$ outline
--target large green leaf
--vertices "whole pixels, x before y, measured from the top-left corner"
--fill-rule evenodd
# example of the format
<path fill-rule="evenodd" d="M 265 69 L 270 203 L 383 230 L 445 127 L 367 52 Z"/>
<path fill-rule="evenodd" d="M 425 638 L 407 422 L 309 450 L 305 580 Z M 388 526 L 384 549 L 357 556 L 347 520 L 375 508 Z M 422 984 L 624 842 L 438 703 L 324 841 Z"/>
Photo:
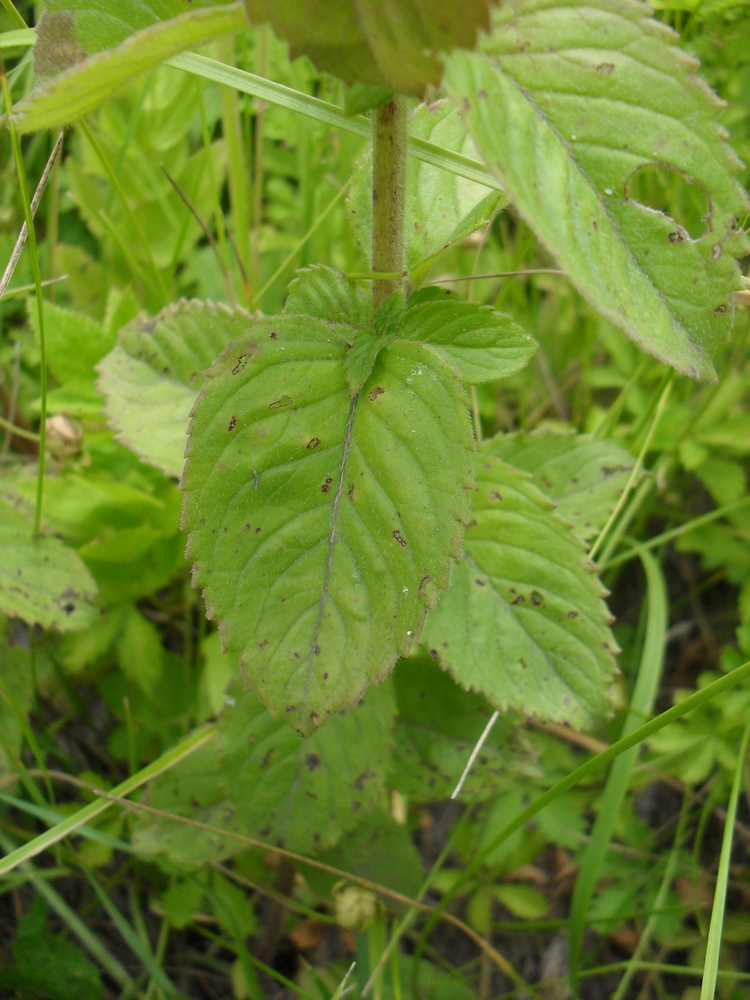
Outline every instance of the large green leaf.
<path fill-rule="evenodd" d="M 210 303 L 184 300 L 165 309 L 153 320 L 138 318 L 123 328 L 118 337 L 117 346 L 96 366 L 100 374 L 98 386 L 105 398 L 105 412 L 119 439 L 146 461 L 177 478 L 182 472 L 189 414 L 203 380 L 203 374 L 229 342 L 241 334 L 250 322 L 249 314 Z"/>
<path fill-rule="evenodd" d="M 715 120 L 722 104 L 692 72 L 696 64 L 675 47 L 675 36 L 662 24 L 652 19 L 650 7 L 628 0 L 511 0 L 496 11 L 493 34 L 483 37 L 479 53 L 456 52 L 448 57 L 445 81 L 484 160 L 521 213 L 595 308 L 621 327 L 646 350 L 687 375 L 710 380 L 716 377 L 710 357 L 716 345 L 728 338 L 733 316 L 732 292 L 739 287 L 738 269 L 733 257 L 748 253 L 748 242 L 737 226 L 749 207 L 735 176 L 739 165 Z M 647 164 L 670 169 L 701 186 L 710 206 L 708 235 L 696 241 L 676 221 L 629 198 L 629 183 Z"/>
<path fill-rule="evenodd" d="M 45 628 L 56 628 L 62 631 L 71 631 L 83 628 L 90 624 L 98 613 L 91 602 L 96 594 L 96 584 L 78 554 L 56 538 L 48 537 L 32 540 L 30 521 L 0 498 L 0 613 L 20 618 L 30 625 L 38 624 Z"/>
<path fill-rule="evenodd" d="M 421 96 L 427 84 L 439 84 L 443 68 L 437 55 L 458 46 L 474 48 L 478 29 L 488 27 L 491 0 L 469 0 L 459 5 L 453 0 L 302 0 L 245 0 L 249 18 L 256 23 L 269 21 L 278 36 L 290 42 L 292 59 L 305 54 L 321 69 L 339 76 L 349 83 L 359 82 L 381 86 Z"/>
<path fill-rule="evenodd" d="M 395 705 L 389 681 L 369 691 L 362 705 L 352 712 L 339 714 L 303 743 L 287 725 L 273 720 L 255 695 L 244 693 L 238 683 L 230 692 L 229 703 L 220 721 L 218 737 L 205 748 L 149 786 L 150 805 L 251 837 L 256 837 L 302 853 L 311 853 L 334 845 L 380 802 L 391 759 L 392 729 Z M 171 858 L 193 864 L 247 850 L 241 842 L 144 815 L 136 828 L 135 843 L 139 852 L 168 854 Z"/>
<path fill-rule="evenodd" d="M 602 598 L 606 593 L 595 575 L 595 567 L 585 559 L 583 544 L 553 509 L 554 505 L 531 483 L 529 475 L 486 453 L 477 455 L 477 487 L 473 507 L 473 517 L 465 539 L 465 553 L 451 580 L 451 587 L 429 619 L 425 631 L 426 642 L 461 685 L 483 693 L 498 707 L 517 709 L 525 714 L 583 725 L 608 711 L 616 645 L 607 625 L 611 620 Z"/>
<path fill-rule="evenodd" d="M 443 250 L 486 224 L 497 207 L 507 201 L 498 192 L 411 157 L 407 161 L 406 237 L 408 266 L 415 281 Z M 469 157 L 474 157 L 474 146 L 455 106 L 447 100 L 417 107 L 410 118 L 410 136 L 427 141 Z M 348 204 L 353 233 L 368 261 L 371 256 L 372 154 L 371 149 L 356 167 Z M 414 269 L 423 264 L 415 276 Z"/>
<path fill-rule="evenodd" d="M 420 633 L 426 610 L 450 579 L 450 557 L 457 557 L 470 507 L 472 437 L 464 394 L 450 367 L 424 344 L 386 340 L 361 391 L 351 394 L 344 367 L 349 347 L 342 325 L 309 316 L 289 315 L 255 321 L 245 335 L 229 347 L 211 370 L 193 413 L 184 483 L 187 493 L 184 514 L 196 584 L 202 585 L 212 617 L 220 619 L 224 648 L 241 651 L 246 674 L 272 712 L 307 733 L 359 699 L 368 683 L 381 679 Z"/>
<path fill-rule="evenodd" d="M 91 111 L 130 78 L 189 48 L 199 45 L 219 35 L 241 29 L 246 21 L 241 1 L 227 4 L 221 0 L 195 0 L 194 7 L 186 11 L 181 0 L 162 2 L 118 1 L 115 15 L 111 4 L 105 12 L 88 0 L 52 0 L 39 27 L 34 53 L 37 75 L 45 83 L 17 106 L 15 118 L 18 128 L 27 131 L 55 128 L 76 120 Z"/>
<path fill-rule="evenodd" d="M 635 461 L 631 454 L 612 441 L 582 434 L 536 431 L 530 434 L 523 433 L 501 434 L 483 443 L 483 450 L 531 474 L 535 485 L 557 504 L 558 513 L 573 524 L 576 534 L 585 541 L 593 537 L 605 524 L 628 481 Z"/>

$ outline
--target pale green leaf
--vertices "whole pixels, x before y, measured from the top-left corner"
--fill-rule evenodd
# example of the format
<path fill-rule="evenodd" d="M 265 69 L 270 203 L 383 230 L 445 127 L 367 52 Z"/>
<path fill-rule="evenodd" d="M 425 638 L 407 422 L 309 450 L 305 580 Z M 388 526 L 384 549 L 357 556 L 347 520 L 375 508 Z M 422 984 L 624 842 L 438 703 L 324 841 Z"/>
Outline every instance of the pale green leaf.
<path fill-rule="evenodd" d="M 103 13 L 87 0 L 58 0 L 46 14 L 39 27 L 35 51 L 35 65 L 40 78 L 47 81 L 18 105 L 15 116 L 16 125 L 22 132 L 58 128 L 87 114 L 128 80 L 179 53 L 225 33 L 239 30 L 247 23 L 241 3 L 207 5 L 196 0 L 194 9 L 186 10 L 178 0 L 165 3 L 117 2 L 117 14 Z"/>
<path fill-rule="evenodd" d="M 436 56 L 458 45 L 473 49 L 478 29 L 488 27 L 490 0 L 468 0 L 459 6 L 452 0 L 305 0 L 246 0 L 248 15 L 254 23 L 270 22 L 276 34 L 290 43 L 291 57 L 307 55 L 319 69 L 335 74 L 349 83 L 362 82 L 421 96 L 428 83 L 439 85 L 443 67 Z"/>
<path fill-rule="evenodd" d="M 558 513 L 573 524 L 576 534 L 585 541 L 591 539 L 605 524 L 628 481 L 635 461 L 631 454 L 612 441 L 581 434 L 537 431 L 530 434 L 523 433 L 501 434 L 483 443 L 483 450 L 531 474 L 535 485 L 557 504 Z"/>
<path fill-rule="evenodd" d="M 552 503 L 532 483 L 528 475 L 485 453 L 477 455 L 477 485 L 470 526 L 466 532 L 464 557 L 452 576 L 451 587 L 427 622 L 425 640 L 462 686 L 484 693 L 495 706 L 545 718 L 584 726 L 608 711 L 616 645 L 608 627 L 610 619 L 603 597 L 606 593 L 595 575 L 595 567 L 585 559 L 583 543 L 574 537 L 569 526 L 554 512 Z"/>
<path fill-rule="evenodd" d="M 228 343 L 246 329 L 250 320 L 249 314 L 211 303 L 184 300 L 163 310 L 154 320 L 135 319 L 121 330 L 115 348 L 96 366 L 99 373 L 98 387 L 104 396 L 107 419 L 121 441 L 147 462 L 160 468 L 169 475 L 178 477 L 182 470 L 189 414 L 203 379 L 203 374 Z"/>
<path fill-rule="evenodd" d="M 549 909 L 549 901 L 546 895 L 529 884 L 504 884 L 493 887 L 492 893 L 499 903 L 514 916 L 529 920 L 537 920 L 545 916 Z"/>
<path fill-rule="evenodd" d="M 231 702 L 220 719 L 218 736 L 207 747 L 149 785 L 150 802 L 153 806 L 305 854 L 333 846 L 380 802 L 391 760 L 392 727 L 395 708 L 390 681 L 368 691 L 365 701 L 353 712 L 339 714 L 304 742 L 283 722 L 274 721 L 256 696 L 244 692 L 238 683 L 231 691 Z M 247 844 L 164 820 L 141 816 L 133 839 L 139 853 L 164 853 L 174 860 L 194 864 L 246 851 Z"/>
<path fill-rule="evenodd" d="M 68 631 L 84 628 L 92 622 L 98 613 L 92 603 L 96 593 L 96 584 L 78 554 L 56 538 L 48 537 L 32 540 L 30 523 L 7 503 L 0 500 L 0 610 L 4 615 L 21 618 L 28 624 Z"/>
<path fill-rule="evenodd" d="M 75 382 L 87 387 L 95 378 L 94 366 L 114 345 L 114 334 L 107 334 L 99 323 L 87 316 L 45 300 L 44 309 L 48 367 L 59 383 Z M 29 318 L 37 340 L 39 336 L 38 325 L 38 312 L 35 299 L 30 299 L 28 305 Z"/>
<path fill-rule="evenodd" d="M 749 206 L 734 176 L 740 166 L 715 121 L 722 104 L 692 72 L 696 64 L 675 46 L 676 35 L 651 17 L 650 7 L 628 0 L 595 0 L 548 3 L 541 0 L 511 0 L 496 11 L 492 35 L 482 37 L 479 53 L 456 52 L 448 57 L 445 86 L 458 105 L 479 152 L 517 208 L 591 303 L 632 337 L 643 348 L 687 375 L 710 380 L 716 378 L 711 358 L 715 346 L 728 338 L 733 316 L 732 292 L 740 287 L 735 257 L 748 253 L 748 243 L 737 227 Z M 710 207 L 707 236 L 694 241 L 676 221 L 631 199 L 630 183 L 646 164 L 670 169 L 701 187 Z"/>
<path fill-rule="evenodd" d="M 121 633 L 116 646 L 118 663 L 124 674 L 147 694 L 151 693 L 162 672 L 163 664 L 161 637 L 154 624 L 145 618 L 134 606 L 126 611 Z"/>
<path fill-rule="evenodd" d="M 472 384 L 496 381 L 517 373 L 526 365 L 536 350 L 536 343 L 510 317 L 485 306 L 460 301 L 444 290 L 430 288 L 419 292 L 411 298 L 400 322 L 398 333 L 399 338 L 425 344 L 455 370 L 462 381 Z"/>
<path fill-rule="evenodd" d="M 451 557 L 457 557 L 470 502 L 472 438 L 464 394 L 448 366 L 425 345 L 395 341 L 384 347 L 366 384 L 353 399 L 344 373 L 348 345 L 330 324 L 310 317 L 289 315 L 256 321 L 217 361 L 194 409 L 184 484 L 187 491 L 184 516 L 196 583 L 203 587 L 211 615 L 220 621 L 225 649 L 241 651 L 246 676 L 272 711 L 306 734 L 361 696 L 367 684 L 382 678 L 420 633 L 426 609 L 449 581 Z"/>
<path fill-rule="evenodd" d="M 508 202 L 496 191 L 490 191 L 483 185 L 448 172 L 436 166 L 410 157 L 407 164 L 407 214 L 405 230 L 407 250 L 407 263 L 415 282 L 445 249 L 485 225 L 498 206 Z M 474 146 L 456 108 L 447 100 L 430 105 L 421 105 L 410 115 L 410 137 L 421 139 L 468 157 L 475 156 Z M 347 201 L 353 233 L 365 257 L 370 260 L 371 254 L 372 150 L 356 166 L 350 194 Z"/>

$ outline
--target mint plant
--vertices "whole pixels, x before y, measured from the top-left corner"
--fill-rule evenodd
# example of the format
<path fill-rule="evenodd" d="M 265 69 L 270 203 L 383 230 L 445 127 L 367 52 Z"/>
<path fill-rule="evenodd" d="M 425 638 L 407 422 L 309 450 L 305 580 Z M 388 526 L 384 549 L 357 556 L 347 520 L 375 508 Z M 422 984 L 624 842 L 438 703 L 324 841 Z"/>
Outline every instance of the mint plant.
<path fill-rule="evenodd" d="M 514 2 L 501 7 L 405 4 L 397 11 L 366 3 L 265 5 L 248 1 L 245 12 L 252 22 L 269 21 L 293 49 L 351 84 L 351 102 L 371 108 L 373 153 L 359 168 L 350 201 L 356 236 L 371 257 L 371 274 L 358 279 L 320 265 L 299 273 L 280 316 L 260 317 L 196 302 L 171 306 L 153 321 L 133 320 L 98 367 L 109 419 L 123 442 L 171 476 L 180 473 L 187 412 L 192 407 L 182 482 L 188 554 L 226 651 L 239 652 L 243 676 L 274 714 L 307 736 L 383 678 L 421 640 L 463 686 L 485 693 L 497 706 L 579 725 L 607 713 L 616 646 L 594 566 L 585 564 L 585 546 L 527 474 L 503 461 L 509 448 L 503 435 L 476 450 L 467 389 L 514 375 L 532 357 L 534 343 L 509 317 L 421 283 L 440 251 L 490 218 L 501 197 L 467 181 L 434 179 L 408 166 L 410 135 L 438 139 L 465 157 L 472 141 L 488 170 L 586 297 L 645 349 L 685 374 L 713 379 L 712 352 L 729 335 L 739 274 L 735 259 L 749 248 L 738 222 L 748 208 L 735 176 L 738 166 L 715 121 L 718 105 L 670 34 L 636 3 L 574 5 Z M 116 22 L 61 0 L 48 5 L 34 50 L 41 87 L 18 108 L 15 121 L 23 129 L 61 124 L 92 106 L 128 74 L 228 27 L 239 5 L 203 4 L 187 13 L 126 7 Z M 634 178 L 651 163 L 681 174 L 706 193 L 708 233 L 694 240 L 682 225 L 630 197 Z M 441 83 L 464 123 L 447 104 L 410 113 L 405 97 Z M 567 511 L 590 530 L 596 515 L 584 498 L 584 511 Z"/>

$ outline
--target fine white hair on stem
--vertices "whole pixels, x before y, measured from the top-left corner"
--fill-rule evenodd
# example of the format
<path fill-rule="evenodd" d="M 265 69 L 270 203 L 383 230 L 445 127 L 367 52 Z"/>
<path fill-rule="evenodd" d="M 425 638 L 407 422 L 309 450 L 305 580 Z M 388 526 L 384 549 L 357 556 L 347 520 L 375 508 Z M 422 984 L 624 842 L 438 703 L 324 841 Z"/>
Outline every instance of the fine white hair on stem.
<path fill-rule="evenodd" d="M 460 793 L 477 757 L 490 734 L 499 716 L 499 710 L 495 710 L 490 718 L 472 752 L 456 787 L 451 795 L 451 799 L 456 799 Z"/>
<path fill-rule="evenodd" d="M 31 216 L 34 217 L 40 203 L 63 143 L 65 132 L 61 131 L 54 146 L 31 202 Z M 0 282 L 0 299 L 4 295 L 12 278 L 19 259 L 28 237 L 28 231 L 26 223 L 24 222 L 7 266 Z"/>

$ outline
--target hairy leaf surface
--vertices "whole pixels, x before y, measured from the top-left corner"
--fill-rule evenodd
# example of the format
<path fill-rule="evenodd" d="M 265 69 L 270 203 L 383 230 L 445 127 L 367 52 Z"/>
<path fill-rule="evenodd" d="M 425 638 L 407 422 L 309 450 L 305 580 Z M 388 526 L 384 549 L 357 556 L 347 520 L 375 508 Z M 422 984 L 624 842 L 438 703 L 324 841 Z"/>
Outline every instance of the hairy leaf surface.
<path fill-rule="evenodd" d="M 631 454 L 612 441 L 581 434 L 537 431 L 530 434 L 523 433 L 501 434 L 483 443 L 483 450 L 531 474 L 535 485 L 557 504 L 558 513 L 573 524 L 576 534 L 585 541 L 591 540 L 605 524 L 628 481 L 635 461 Z"/>
<path fill-rule="evenodd" d="M 501 380 L 517 373 L 526 365 L 536 350 L 536 343 L 511 318 L 488 307 L 457 300 L 447 291 L 429 288 L 412 295 L 397 332 L 400 338 L 426 344 L 453 368 L 463 382 L 474 384 Z"/>
<path fill-rule="evenodd" d="M 174 477 L 179 477 L 182 471 L 190 411 L 203 380 L 203 374 L 230 341 L 238 336 L 249 326 L 250 315 L 240 310 L 234 311 L 213 303 L 184 300 L 164 309 L 155 319 L 147 320 L 142 317 L 132 321 L 120 331 L 116 347 L 96 366 L 99 373 L 98 387 L 105 398 L 105 412 L 120 441 L 146 461 Z"/>
<path fill-rule="evenodd" d="M 92 601 L 96 594 L 96 584 L 78 554 L 56 538 L 48 537 L 32 540 L 30 523 L 7 503 L 0 499 L 0 612 L 8 616 L 20 618 L 28 624 L 68 631 L 84 628 L 91 623 L 97 613 Z"/>
<path fill-rule="evenodd" d="M 88 0 L 53 0 L 40 24 L 34 50 L 35 69 L 43 85 L 18 105 L 15 118 L 18 128 L 26 132 L 54 128 L 74 121 L 87 114 L 130 78 L 189 48 L 199 45 L 219 35 L 241 29 L 246 21 L 241 1 L 227 4 L 224 0 L 194 0 L 194 6 L 186 10 L 181 0 L 169 0 L 165 3 L 125 1 L 106 5 L 106 10 Z"/>
<path fill-rule="evenodd" d="M 554 505 L 532 483 L 529 476 L 484 452 L 477 456 L 477 486 L 470 525 L 466 533 L 464 556 L 451 581 L 451 587 L 429 619 L 425 631 L 425 641 L 462 686 L 484 693 L 497 707 L 515 709 L 525 714 L 584 726 L 610 708 L 609 690 L 617 647 L 608 627 L 610 619 L 602 598 L 606 593 L 595 575 L 595 567 L 585 560 L 583 545 L 553 510 Z"/>
<path fill-rule="evenodd" d="M 506 199 L 496 191 L 411 157 L 407 160 L 406 226 L 407 264 L 415 281 L 430 267 L 445 249 L 485 225 L 500 205 L 507 203 Z M 419 105 L 410 117 L 410 135 L 473 158 L 476 152 L 457 109 L 449 100 L 429 105 Z M 367 260 L 371 257 L 372 155 L 371 149 L 357 165 L 347 203 L 354 235 Z"/>
<path fill-rule="evenodd" d="M 270 22 L 276 34 L 290 43 L 292 58 L 306 54 L 318 68 L 338 76 L 349 83 L 362 82 L 421 96 L 428 83 L 439 85 L 443 67 L 436 55 L 458 46 L 474 48 L 478 29 L 489 27 L 489 11 L 491 0 L 468 0 L 459 6 L 452 0 L 245 0 L 249 18 L 255 23 Z"/>
<path fill-rule="evenodd" d="M 472 438 L 464 394 L 450 368 L 424 344 L 393 341 L 382 349 L 362 390 L 353 396 L 344 373 L 348 344 L 333 322 L 289 314 L 256 322 L 215 363 L 194 410 L 183 485 L 187 492 L 183 521 L 190 534 L 189 554 L 196 562 L 194 579 L 204 590 L 211 616 L 220 620 L 224 648 L 240 651 L 248 678 L 275 716 L 286 717 L 300 732 L 310 733 L 344 706 L 356 703 L 368 683 L 381 679 L 420 633 L 426 609 L 450 579 L 450 556 L 458 558 L 472 483 Z"/>
<path fill-rule="evenodd" d="M 733 316 L 732 292 L 740 287 L 735 257 L 747 253 L 748 242 L 736 226 L 747 211 L 747 200 L 735 178 L 739 165 L 715 120 L 722 104 L 692 72 L 697 64 L 675 47 L 675 34 L 652 18 L 650 7 L 627 0 L 512 0 L 497 10 L 491 35 L 483 37 L 479 53 L 454 52 L 447 60 L 446 83 L 483 158 L 518 209 L 594 307 L 625 330 L 640 346 L 686 375 L 714 380 L 713 349 L 728 338 Z M 676 221 L 629 198 L 629 182 L 640 169 L 651 164 L 677 172 L 702 188 L 710 204 L 709 233 L 695 242 Z"/>
<path fill-rule="evenodd" d="M 150 784 L 150 805 L 304 853 L 311 853 L 333 846 L 380 801 L 391 761 L 392 731 L 395 705 L 390 682 L 369 691 L 362 705 L 352 712 L 339 714 L 303 743 L 286 724 L 272 720 L 257 696 L 243 692 L 239 683 L 231 690 L 230 703 L 220 719 L 218 738 L 173 770 Z M 134 839 L 139 851 L 164 854 L 194 864 L 247 850 L 238 841 L 145 816 L 140 818 Z"/>

